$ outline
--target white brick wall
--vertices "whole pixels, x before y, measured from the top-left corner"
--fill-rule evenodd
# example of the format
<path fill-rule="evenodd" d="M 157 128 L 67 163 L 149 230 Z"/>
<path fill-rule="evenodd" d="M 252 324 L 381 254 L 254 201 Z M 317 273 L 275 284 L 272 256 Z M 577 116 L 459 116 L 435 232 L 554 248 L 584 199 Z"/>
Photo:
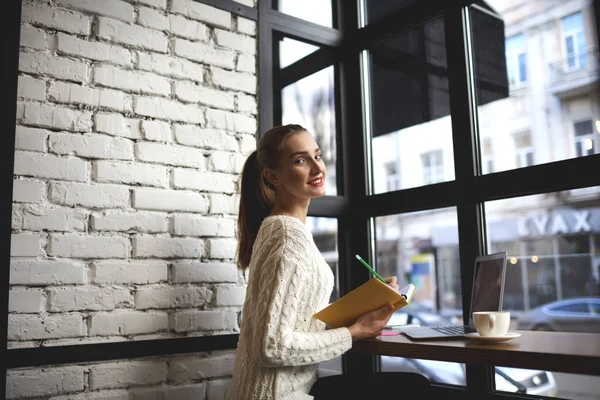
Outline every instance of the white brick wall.
<path fill-rule="evenodd" d="M 245 288 L 233 259 L 236 244 L 237 182 L 246 155 L 254 148 L 257 125 L 256 23 L 200 2 L 188 0 L 25 0 L 23 4 L 17 109 L 9 304 L 9 347 L 49 346 L 236 332 Z M 100 399 L 221 399 L 231 374 L 233 353 L 163 358 L 82 365 L 12 370 L 7 374 L 7 398 Z"/>

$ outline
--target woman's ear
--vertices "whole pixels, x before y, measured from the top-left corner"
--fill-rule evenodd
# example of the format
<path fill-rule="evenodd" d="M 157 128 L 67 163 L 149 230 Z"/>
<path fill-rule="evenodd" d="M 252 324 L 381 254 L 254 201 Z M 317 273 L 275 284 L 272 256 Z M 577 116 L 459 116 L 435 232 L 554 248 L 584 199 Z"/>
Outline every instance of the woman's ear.
<path fill-rule="evenodd" d="M 280 183 L 275 172 L 271 169 L 266 167 L 263 171 L 263 175 L 272 185 L 276 187 L 280 185 Z"/>

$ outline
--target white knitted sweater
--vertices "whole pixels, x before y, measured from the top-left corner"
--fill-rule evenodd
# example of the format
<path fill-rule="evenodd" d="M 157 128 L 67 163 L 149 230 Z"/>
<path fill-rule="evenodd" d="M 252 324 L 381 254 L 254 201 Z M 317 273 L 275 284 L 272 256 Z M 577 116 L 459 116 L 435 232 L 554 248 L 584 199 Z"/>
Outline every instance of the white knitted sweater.
<path fill-rule="evenodd" d="M 327 304 L 333 287 L 333 274 L 314 243 L 311 233 L 299 219 L 287 216 L 269 216 L 263 221 L 254 244 L 249 271 L 249 281 L 243 311 L 243 316 L 232 381 L 228 391 L 228 397 L 233 400 L 275 400 L 312 399 L 308 393 L 316 379 L 316 364 L 337 357 L 351 348 L 352 339 L 348 328 L 325 330 L 325 324 L 313 318 L 313 314 Z"/>

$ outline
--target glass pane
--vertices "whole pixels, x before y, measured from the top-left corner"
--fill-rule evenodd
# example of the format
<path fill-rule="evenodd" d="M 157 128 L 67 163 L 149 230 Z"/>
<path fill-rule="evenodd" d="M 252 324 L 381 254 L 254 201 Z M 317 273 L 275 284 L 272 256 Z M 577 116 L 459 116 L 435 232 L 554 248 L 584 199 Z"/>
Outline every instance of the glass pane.
<path fill-rule="evenodd" d="M 410 305 L 397 311 L 390 320 L 389 325 L 419 324 L 423 326 L 432 325 L 462 325 L 462 312 L 458 242 L 457 216 L 455 207 L 421 212 L 385 216 L 375 218 L 376 239 L 376 268 L 381 276 L 398 276 L 400 288 L 409 283 L 415 284 L 418 289 Z M 456 363 L 443 362 L 382 356 L 381 359 L 382 371 L 407 371 L 416 372 L 424 375 L 433 382 L 460 385 L 465 385 L 465 374 L 464 365 Z"/>
<path fill-rule="evenodd" d="M 338 224 L 337 219 L 333 218 L 313 217 L 307 217 L 306 223 L 312 233 L 315 243 L 317 247 L 332 270 L 334 277 L 334 284 L 329 303 L 333 302 L 339 298 L 339 268 L 338 264 L 339 256 L 337 245 L 337 240 Z M 342 357 L 341 356 L 332 360 L 318 364 L 317 371 L 318 376 L 325 376 L 342 374 Z"/>
<path fill-rule="evenodd" d="M 286 87 L 282 91 L 282 124 L 299 124 L 305 127 L 314 137 L 322 152 L 323 159 L 327 168 L 326 190 L 328 195 L 337 195 L 336 172 L 336 148 L 335 125 L 334 84 L 334 67 L 331 66 Z"/>
<path fill-rule="evenodd" d="M 365 8 L 363 11 L 365 18 L 366 23 L 368 24 L 378 19 L 395 11 L 405 7 L 415 2 L 417 0 L 395 0 L 391 1 L 373 0 L 364 0 Z"/>
<path fill-rule="evenodd" d="M 508 259 L 503 309 L 511 312 L 511 329 L 600 333 L 600 314 L 591 312 L 595 308 L 589 304 L 600 305 L 600 187 L 582 189 L 500 200 L 484 203 L 490 251 L 507 251 Z M 528 394 L 546 395 L 578 400 L 593 399 L 600 391 L 600 380 L 588 376 L 527 370 L 514 370 L 515 374 L 527 378 L 521 382 L 527 389 Z M 497 377 L 496 384 L 498 390 L 506 390 L 500 385 Z"/>
<path fill-rule="evenodd" d="M 580 63 L 578 36 L 585 46 L 584 32 L 596 32 L 592 3 L 578 3 L 572 0 L 565 1 L 554 7 L 545 7 L 542 1 L 526 0 L 516 3 L 511 0 L 489 0 L 488 4 L 500 14 L 501 20 L 475 8 L 470 8 L 474 54 L 480 140 L 492 140 L 495 171 L 505 171 L 533 164 L 540 164 L 589 155 L 597 153 L 599 136 L 594 133 L 585 144 L 577 141 L 578 128 L 576 124 L 582 121 L 592 121 L 598 118 L 597 86 L 599 82 L 598 49 L 587 47 L 583 50 L 586 62 Z M 511 137 L 521 132 L 530 132 L 532 154 L 527 161 L 516 156 L 519 146 Z M 490 49 L 502 49 L 503 57 L 489 57 Z M 578 19 L 564 19 L 577 7 L 580 11 Z"/>
<path fill-rule="evenodd" d="M 279 58 L 280 68 L 284 68 L 290 65 L 312 53 L 318 50 L 320 47 L 310 44 L 296 40 L 285 37 L 280 40 L 279 45 Z"/>
<path fill-rule="evenodd" d="M 305 0 L 301 1 L 295 0 L 277 0 L 277 9 L 279 11 L 297 18 L 328 27 L 334 27 L 333 23 L 332 0 Z"/>
<path fill-rule="evenodd" d="M 449 95 L 443 18 L 438 18 L 414 29 L 389 39 L 370 50 L 371 112 L 374 193 L 410 188 L 454 179 L 452 135 L 449 111 Z M 390 185 L 389 168 L 385 167 L 391 163 L 396 164 L 394 184 Z"/>

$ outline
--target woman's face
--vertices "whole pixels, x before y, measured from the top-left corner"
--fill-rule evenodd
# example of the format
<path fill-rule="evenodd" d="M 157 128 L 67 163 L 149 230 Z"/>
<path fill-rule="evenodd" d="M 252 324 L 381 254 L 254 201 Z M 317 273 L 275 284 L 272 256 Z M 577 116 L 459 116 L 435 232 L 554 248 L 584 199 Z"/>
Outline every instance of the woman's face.
<path fill-rule="evenodd" d="M 317 144 L 311 135 L 308 132 L 304 131 L 292 135 L 285 140 L 279 160 L 279 166 L 268 175 L 269 180 L 274 183 L 278 191 L 285 191 L 295 197 L 302 198 L 310 198 L 319 197 L 325 195 L 325 182 L 326 168 L 321 156 L 321 152 Z"/>

